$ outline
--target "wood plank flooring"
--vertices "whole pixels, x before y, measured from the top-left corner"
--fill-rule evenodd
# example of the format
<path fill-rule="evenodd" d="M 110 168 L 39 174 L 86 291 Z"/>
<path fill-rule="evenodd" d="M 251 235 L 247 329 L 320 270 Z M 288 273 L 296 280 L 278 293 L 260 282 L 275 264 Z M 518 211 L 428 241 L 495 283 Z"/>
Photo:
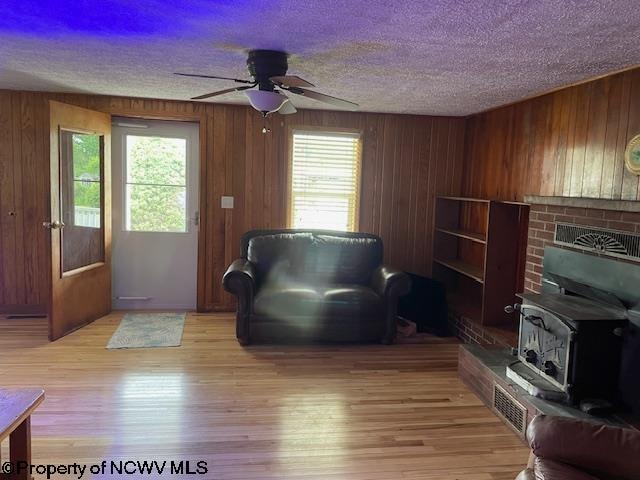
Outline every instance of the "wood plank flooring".
<path fill-rule="evenodd" d="M 233 317 L 228 314 L 188 315 L 181 348 L 106 350 L 105 346 L 123 315 L 116 312 L 54 343 L 47 343 L 45 320 L 0 319 L 0 382 L 4 387 L 43 386 L 47 397 L 32 418 L 34 463 L 98 463 L 104 460 L 206 460 L 209 473 L 191 478 L 216 479 L 280 479 L 379 480 L 404 479 L 441 480 L 511 480 L 527 461 L 527 448 L 456 378 L 457 343 L 450 339 L 434 339 L 429 344 L 321 347 L 317 346 L 261 346 L 242 348 L 235 342 Z M 93 476 L 84 478 L 186 478 L 165 474 L 161 476 Z"/>

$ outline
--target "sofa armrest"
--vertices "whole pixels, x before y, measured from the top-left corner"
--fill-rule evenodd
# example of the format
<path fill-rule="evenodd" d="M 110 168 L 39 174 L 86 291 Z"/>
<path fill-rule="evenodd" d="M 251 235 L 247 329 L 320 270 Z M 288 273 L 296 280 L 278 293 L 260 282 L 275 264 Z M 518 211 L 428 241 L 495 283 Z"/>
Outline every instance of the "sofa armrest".
<path fill-rule="evenodd" d="M 246 259 L 238 258 L 228 268 L 223 277 L 223 286 L 227 292 L 231 293 L 238 296 L 246 293 L 249 288 L 252 293 L 255 288 L 256 278 L 255 269 L 252 263 Z"/>
<path fill-rule="evenodd" d="M 411 284 L 409 276 L 405 273 L 392 267 L 382 265 L 375 270 L 372 276 L 371 286 L 376 293 L 382 297 L 392 295 L 398 297 L 409 293 Z"/>
<path fill-rule="evenodd" d="M 223 286 L 226 291 L 233 294 L 237 297 L 236 328 L 236 336 L 240 344 L 247 345 L 250 343 L 250 318 L 253 308 L 253 299 L 256 289 L 256 278 L 255 269 L 252 263 L 245 259 L 237 259 L 228 268 L 223 277 Z"/>
<path fill-rule="evenodd" d="M 540 415 L 530 422 L 527 433 L 532 450 L 536 457 L 552 460 L 575 466 L 597 475 L 612 476 L 622 479 L 631 480 L 640 478 L 640 432 L 635 430 L 597 424 L 591 422 L 562 417 L 556 417 Z"/>
<path fill-rule="evenodd" d="M 409 276 L 405 273 L 394 268 L 382 265 L 375 270 L 372 276 L 371 283 L 372 289 L 382 298 L 384 311 L 384 328 L 381 342 L 385 344 L 391 344 L 395 340 L 397 328 L 397 312 L 398 298 L 403 295 L 409 293 L 411 284 Z"/>
<path fill-rule="evenodd" d="M 534 471 L 532 469 L 528 468 L 519 473 L 515 480 L 536 480 Z"/>

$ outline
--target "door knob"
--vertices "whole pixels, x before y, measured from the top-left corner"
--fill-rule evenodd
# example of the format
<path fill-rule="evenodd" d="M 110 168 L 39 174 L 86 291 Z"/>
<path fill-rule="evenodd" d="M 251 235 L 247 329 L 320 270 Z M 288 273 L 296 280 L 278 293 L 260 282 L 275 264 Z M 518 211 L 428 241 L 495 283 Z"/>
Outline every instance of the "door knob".
<path fill-rule="evenodd" d="M 64 228 L 65 224 L 63 222 L 56 220 L 55 220 L 51 222 L 43 222 L 43 227 L 51 229 L 60 229 Z"/>

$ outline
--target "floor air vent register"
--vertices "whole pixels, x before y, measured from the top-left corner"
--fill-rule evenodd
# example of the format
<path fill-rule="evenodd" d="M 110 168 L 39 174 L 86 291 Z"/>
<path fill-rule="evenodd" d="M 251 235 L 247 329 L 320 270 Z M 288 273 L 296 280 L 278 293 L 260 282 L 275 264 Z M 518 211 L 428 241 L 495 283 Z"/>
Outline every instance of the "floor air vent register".
<path fill-rule="evenodd" d="M 526 432 L 526 419 L 527 411 L 525 407 L 520 404 L 517 400 L 498 384 L 494 384 L 494 393 L 493 406 L 496 412 L 519 434 L 524 437 Z"/>

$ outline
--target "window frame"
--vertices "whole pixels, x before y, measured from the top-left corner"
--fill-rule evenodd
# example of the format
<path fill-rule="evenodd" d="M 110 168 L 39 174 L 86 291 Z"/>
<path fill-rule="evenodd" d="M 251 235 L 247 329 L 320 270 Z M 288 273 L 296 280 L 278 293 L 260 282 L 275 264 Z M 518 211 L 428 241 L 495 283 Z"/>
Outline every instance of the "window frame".
<path fill-rule="evenodd" d="M 189 167 L 190 143 L 188 136 L 151 132 L 143 130 L 139 132 L 135 131 L 134 133 L 126 132 L 123 135 L 122 150 L 122 156 L 121 195 L 121 204 L 122 208 L 121 217 L 121 231 L 127 234 L 143 235 L 148 234 L 175 235 L 184 235 L 192 233 L 192 227 L 189 215 L 189 207 L 192 193 L 190 187 L 192 180 Z M 127 181 L 129 165 L 128 150 L 128 136 L 173 139 L 180 139 L 185 141 L 185 157 L 186 161 L 185 170 L 185 186 L 171 185 L 154 185 L 157 186 L 164 186 L 185 188 L 185 231 L 142 230 L 133 230 L 127 229 L 127 216 L 128 212 L 127 193 L 127 187 L 130 183 Z M 140 183 L 131 183 L 133 185 L 143 185 Z"/>
<path fill-rule="evenodd" d="M 327 136 L 344 134 L 357 135 L 359 144 L 358 153 L 356 160 L 358 176 L 356 183 L 353 229 L 345 232 L 358 232 L 360 227 L 360 209 L 363 173 L 362 170 L 362 161 L 364 145 L 363 137 L 364 133 L 362 129 L 353 128 L 331 127 L 300 125 L 297 125 L 288 127 L 287 138 L 287 146 L 288 156 L 286 177 L 287 183 L 285 191 L 286 219 L 286 228 L 293 228 L 293 214 L 294 212 L 292 203 L 293 189 L 293 156 L 294 136 L 296 133 L 309 134 L 323 134 Z"/>

